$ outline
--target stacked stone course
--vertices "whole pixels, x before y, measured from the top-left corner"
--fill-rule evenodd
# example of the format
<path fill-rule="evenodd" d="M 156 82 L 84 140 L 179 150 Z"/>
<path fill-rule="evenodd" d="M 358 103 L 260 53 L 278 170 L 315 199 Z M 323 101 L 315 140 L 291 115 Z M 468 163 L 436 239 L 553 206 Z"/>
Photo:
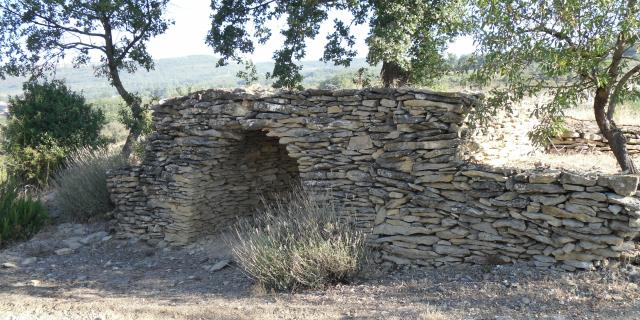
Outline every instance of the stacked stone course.
<path fill-rule="evenodd" d="M 570 122 L 576 128 L 570 128 L 557 137 L 552 139 L 549 151 L 555 153 L 610 153 L 611 151 L 606 138 L 604 138 L 595 124 L 590 121 L 579 121 L 572 118 Z M 620 126 L 620 128 L 627 139 L 627 149 L 631 155 L 640 155 L 640 127 L 636 126 L 623 126 Z"/>
<path fill-rule="evenodd" d="M 153 108 L 155 132 L 148 142 L 144 160 L 140 166 L 110 172 L 109 185 L 123 236 L 135 236 L 153 243 L 185 244 L 199 236 L 229 227 L 236 217 L 254 214 L 260 195 L 286 191 L 298 180 L 307 188 L 328 190 L 341 205 L 345 214 L 356 218 L 359 227 L 370 232 L 369 244 L 380 249 L 382 259 L 401 264 L 479 263 L 529 261 L 541 266 L 560 263 L 568 269 L 593 267 L 603 260 L 631 254 L 636 248 L 633 240 L 640 229 L 640 199 L 637 194 L 638 176 L 593 176 L 562 172 L 519 171 L 477 165 L 467 162 L 468 150 L 463 147 L 471 137 L 465 123 L 467 115 L 479 96 L 405 89 L 389 90 L 364 90 L 283 92 L 264 96 L 238 91 L 205 91 L 167 101 Z"/>

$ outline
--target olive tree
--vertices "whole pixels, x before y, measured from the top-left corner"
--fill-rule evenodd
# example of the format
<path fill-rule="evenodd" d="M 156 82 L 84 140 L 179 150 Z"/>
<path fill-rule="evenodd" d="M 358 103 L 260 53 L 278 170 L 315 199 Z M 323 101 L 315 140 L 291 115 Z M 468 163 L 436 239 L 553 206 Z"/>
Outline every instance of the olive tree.
<path fill-rule="evenodd" d="M 19 75 L 42 76 L 46 71 L 54 69 L 61 62 L 69 58 L 75 67 L 91 63 L 93 56 L 99 56 L 99 64 L 95 71 L 97 75 L 105 76 L 127 105 L 129 118 L 124 121 L 130 131 L 122 153 L 128 155 L 133 144 L 145 128 L 145 109 L 138 95 L 127 90 L 121 79 L 121 71 L 133 72 L 139 67 L 149 70 L 154 67 L 154 62 L 147 50 L 147 42 L 152 38 L 165 32 L 172 22 L 162 16 L 169 0 L 0 0 L 0 78 Z"/>
<path fill-rule="evenodd" d="M 354 48 L 356 38 L 351 31 L 351 26 L 366 24 L 370 26 L 370 33 L 366 40 L 369 50 L 366 61 L 373 65 L 382 64 L 381 77 L 385 86 L 402 85 L 407 83 L 426 84 L 444 73 L 446 69 L 443 54 L 449 41 L 463 29 L 463 0 L 446 1 L 438 0 L 338 0 L 323 1 L 289 0 L 211 0 L 212 16 L 212 26 L 205 41 L 221 56 L 218 65 L 225 65 L 230 60 L 241 62 L 242 56 L 254 52 L 255 42 L 263 44 L 273 35 L 267 23 L 283 18 L 287 25 L 281 32 L 284 38 L 281 48 L 274 52 L 274 69 L 267 76 L 274 79 L 274 87 L 298 87 L 302 80 L 302 66 L 297 62 L 306 56 L 306 40 L 315 38 L 318 34 L 322 23 L 329 19 L 331 11 L 346 11 L 351 14 L 348 20 L 335 19 L 333 31 L 328 35 L 322 60 L 347 67 L 358 53 Z"/>
<path fill-rule="evenodd" d="M 615 107 L 624 101 L 639 98 L 640 65 L 635 51 L 640 44 L 640 7 L 636 0 L 565 0 L 543 1 L 511 0 L 480 0 L 475 3 L 474 17 L 475 37 L 479 53 L 483 58 L 483 65 L 475 74 L 475 78 L 486 84 L 495 79 L 504 80 L 505 84 L 493 89 L 486 105 L 488 111 L 501 107 L 509 109 L 511 104 L 527 96 L 546 94 L 550 97 L 549 101 L 536 106 L 534 112 L 541 124 L 532 132 L 532 137 L 540 139 L 550 131 L 557 130 L 561 123 L 563 111 L 593 97 L 593 110 L 599 129 L 608 142 L 622 170 L 631 173 L 639 173 L 626 148 L 627 140 L 614 121 Z"/>

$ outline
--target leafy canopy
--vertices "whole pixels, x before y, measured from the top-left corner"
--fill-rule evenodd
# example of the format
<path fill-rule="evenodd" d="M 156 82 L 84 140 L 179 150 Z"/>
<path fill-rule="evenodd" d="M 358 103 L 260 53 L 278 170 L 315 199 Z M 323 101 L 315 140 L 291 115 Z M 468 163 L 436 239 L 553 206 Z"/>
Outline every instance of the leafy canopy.
<path fill-rule="evenodd" d="M 534 115 L 541 119 L 541 125 L 531 134 L 535 140 L 542 143 L 549 134 L 560 129 L 563 111 L 593 97 L 599 87 L 608 99 L 607 119 L 612 122 L 616 103 L 639 97 L 638 85 L 640 80 L 637 51 L 640 44 L 640 9 L 636 0 L 565 0 L 543 1 L 509 0 L 481 0 L 476 3 L 474 21 L 476 42 L 480 53 L 484 60 L 483 65 L 475 75 L 475 79 L 487 84 L 496 79 L 505 81 L 504 85 L 493 89 L 483 117 L 491 116 L 499 108 L 510 109 L 513 103 L 527 96 L 534 96 L 542 93 L 548 95 L 549 101 L 536 105 Z"/>
<path fill-rule="evenodd" d="M 370 25 L 370 34 L 366 41 L 369 48 L 367 62 L 374 65 L 383 62 L 383 77 L 392 82 L 398 79 L 402 82 L 427 83 L 443 73 L 445 69 L 442 54 L 449 40 L 463 29 L 462 14 L 462 0 L 449 1 L 431 0 L 410 1 L 406 0 L 346 0 L 324 1 L 292 0 L 211 0 L 212 26 L 206 41 L 221 57 L 217 65 L 225 65 L 230 60 L 241 62 L 243 55 L 253 53 L 255 48 L 254 42 L 263 44 L 272 36 L 268 23 L 283 18 L 287 25 L 280 33 L 285 37 L 282 47 L 275 51 L 273 58 L 275 62 L 274 70 L 267 76 L 275 79 L 274 87 L 297 88 L 302 80 L 301 65 L 297 62 L 306 56 L 306 40 L 315 38 L 318 34 L 322 23 L 328 19 L 330 12 L 345 11 L 351 14 L 350 20 L 334 19 L 334 32 L 328 34 L 322 61 L 331 61 L 338 65 L 348 66 L 357 53 L 354 47 L 356 38 L 351 32 L 352 26 L 366 24 Z"/>
<path fill-rule="evenodd" d="M 0 77 L 36 72 L 42 72 L 53 68 L 65 58 L 71 58 L 75 66 L 85 65 L 90 62 L 92 54 L 99 54 L 101 63 L 99 73 L 110 77 L 108 68 L 112 66 L 119 70 L 134 71 L 140 66 L 147 70 L 153 68 L 153 60 L 147 51 L 146 42 L 151 38 L 164 32 L 171 22 L 163 18 L 162 14 L 169 0 L 0 0 Z"/>

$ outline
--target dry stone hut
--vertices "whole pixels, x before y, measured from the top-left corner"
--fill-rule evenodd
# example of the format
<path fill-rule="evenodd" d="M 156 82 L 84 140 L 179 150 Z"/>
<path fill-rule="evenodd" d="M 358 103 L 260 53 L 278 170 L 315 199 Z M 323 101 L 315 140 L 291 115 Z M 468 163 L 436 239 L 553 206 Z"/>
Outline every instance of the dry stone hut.
<path fill-rule="evenodd" d="M 360 227 L 370 231 L 369 244 L 378 248 L 381 259 L 400 264 L 439 265 L 449 263 L 473 263 L 526 261 L 541 266 L 559 264 L 568 269 L 595 267 L 604 260 L 634 254 L 634 240 L 640 228 L 640 199 L 637 194 L 638 176 L 598 176 L 556 171 L 522 171 L 478 165 L 465 160 L 470 157 L 465 146 L 470 136 L 465 124 L 467 114 L 479 96 L 403 89 L 402 90 L 323 91 L 283 92 L 270 95 L 255 95 L 240 91 L 204 91 L 167 101 L 153 108 L 154 133 L 148 142 L 141 165 L 110 172 L 109 185 L 122 235 L 143 239 L 151 243 L 166 242 L 178 245 L 188 243 L 202 235 L 227 228 L 238 216 L 253 214 L 261 194 L 287 191 L 293 181 L 300 181 L 306 188 L 327 189 L 342 206 L 345 213 L 355 216 Z M 513 127 L 503 119 L 492 129 L 496 136 L 509 136 Z M 481 143 L 486 149 L 506 143 L 484 139 Z M 508 149 L 518 153 L 518 148 L 514 140 Z"/>

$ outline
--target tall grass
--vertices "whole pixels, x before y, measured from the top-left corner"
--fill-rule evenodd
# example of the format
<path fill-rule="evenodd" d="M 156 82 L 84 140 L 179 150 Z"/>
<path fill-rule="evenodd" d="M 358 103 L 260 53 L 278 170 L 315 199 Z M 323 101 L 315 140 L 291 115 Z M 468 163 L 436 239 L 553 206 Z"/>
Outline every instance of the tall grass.
<path fill-rule="evenodd" d="M 0 246 L 12 241 L 27 239 L 40 230 L 46 223 L 48 219 L 46 208 L 39 200 L 34 198 L 26 192 L 21 190 L 20 185 L 11 180 L 3 179 L 0 183 Z"/>
<path fill-rule="evenodd" d="M 259 210 L 253 220 L 241 220 L 234 227 L 234 236 L 228 240 L 236 260 L 245 271 L 261 285 L 268 289 L 285 290 L 294 290 L 298 288 L 321 288 L 331 284 L 348 281 L 359 271 L 365 257 L 364 234 L 354 228 L 350 221 L 340 221 L 337 208 L 328 197 L 310 193 L 298 187 L 292 193 L 278 196 L 269 202 L 263 199 L 263 209 Z"/>
<path fill-rule="evenodd" d="M 56 193 L 56 201 L 62 211 L 62 215 L 78 220 L 85 220 L 96 215 L 103 214 L 113 209 L 106 183 L 106 170 L 121 167 L 127 164 L 127 160 L 116 150 L 106 148 L 100 149 L 83 148 L 71 154 L 64 163 L 64 167 L 54 175 L 53 183 Z"/>

